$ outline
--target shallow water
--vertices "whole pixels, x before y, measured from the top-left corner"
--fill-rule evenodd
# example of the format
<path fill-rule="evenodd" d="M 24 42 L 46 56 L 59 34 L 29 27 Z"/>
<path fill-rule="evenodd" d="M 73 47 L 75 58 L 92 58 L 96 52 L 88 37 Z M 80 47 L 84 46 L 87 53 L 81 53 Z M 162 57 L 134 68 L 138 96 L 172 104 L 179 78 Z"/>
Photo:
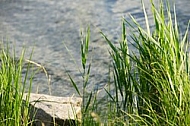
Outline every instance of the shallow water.
<path fill-rule="evenodd" d="M 80 30 L 84 30 L 89 25 L 91 29 L 91 34 L 90 57 L 92 57 L 92 63 L 91 74 L 89 82 L 89 90 L 95 88 L 102 88 L 108 81 L 109 56 L 108 51 L 108 46 L 99 33 L 100 29 L 112 40 L 117 44 L 117 40 L 120 38 L 121 20 L 123 16 L 128 20 L 129 14 L 133 15 L 143 26 L 144 22 L 140 0 L 94 0 L 90 1 L 86 0 L 0 0 L 0 38 L 8 39 L 9 43 L 14 45 L 18 57 L 24 45 L 27 51 L 26 58 L 28 58 L 32 49 L 34 49 L 32 60 L 44 66 L 51 78 L 50 85 L 48 85 L 48 81 L 43 71 L 42 70 L 36 74 L 34 78 L 32 91 L 35 92 L 48 94 L 50 92 L 54 95 L 65 96 L 69 96 L 76 93 L 74 89 L 71 85 L 67 74 L 70 73 L 81 90 L 82 82 L 81 74 L 77 68 L 81 69 L 80 54 Z M 178 0 L 176 3 L 176 9 L 181 29 L 184 30 L 190 18 L 190 7 L 189 9 L 190 1 L 188 0 Z M 149 0 L 144 0 L 148 12 L 150 12 L 150 5 Z M 75 60 L 74 64 L 73 58 Z M 51 88 L 51 91 L 48 89 Z"/>

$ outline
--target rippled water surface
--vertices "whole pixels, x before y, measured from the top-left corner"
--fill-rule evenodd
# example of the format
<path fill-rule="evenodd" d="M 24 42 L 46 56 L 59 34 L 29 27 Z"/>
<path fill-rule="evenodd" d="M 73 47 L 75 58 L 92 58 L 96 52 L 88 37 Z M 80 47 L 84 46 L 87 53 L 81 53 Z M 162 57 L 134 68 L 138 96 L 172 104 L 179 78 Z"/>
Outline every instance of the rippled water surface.
<path fill-rule="evenodd" d="M 32 60 L 44 66 L 50 76 L 51 80 L 50 86 L 48 85 L 48 81 L 43 71 L 38 72 L 34 78 L 33 85 L 33 92 L 45 93 L 49 93 L 49 86 L 53 95 L 65 96 L 76 93 L 70 83 L 67 73 L 71 74 L 74 79 L 80 88 L 82 87 L 81 75 L 77 68 L 81 68 L 80 57 L 80 30 L 84 29 L 89 25 L 91 28 L 91 34 L 90 57 L 92 57 L 92 66 L 89 84 L 89 88 L 102 88 L 107 82 L 109 74 L 108 73 L 109 62 L 108 47 L 106 43 L 98 32 L 101 30 L 112 40 L 116 43 L 120 36 L 121 20 L 123 16 L 128 20 L 128 14 L 133 15 L 143 26 L 144 22 L 140 0 L 91 0 L 93 1 L 85 0 L 0 0 L 0 38 L 7 38 L 10 44 L 14 44 L 18 57 L 24 45 L 27 51 L 26 58 L 28 58 L 33 46 L 34 48 L 33 56 Z M 178 0 L 176 3 L 177 12 L 181 29 L 185 28 L 190 18 L 190 0 Z M 150 12 L 150 5 L 149 0 L 144 0 L 148 12 Z M 73 58 L 75 62 L 74 64 Z"/>

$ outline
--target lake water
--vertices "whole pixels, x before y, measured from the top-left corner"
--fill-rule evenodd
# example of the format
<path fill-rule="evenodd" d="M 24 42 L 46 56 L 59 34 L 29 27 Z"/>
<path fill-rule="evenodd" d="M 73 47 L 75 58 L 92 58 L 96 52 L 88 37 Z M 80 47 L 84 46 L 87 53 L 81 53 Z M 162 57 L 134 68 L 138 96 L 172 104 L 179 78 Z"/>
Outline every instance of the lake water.
<path fill-rule="evenodd" d="M 140 24 L 144 25 L 143 13 L 141 7 L 141 0 L 63 0 L 0 0 L 0 36 L 5 42 L 6 38 L 10 45 L 14 44 L 18 57 L 24 45 L 27 51 L 26 58 L 27 60 L 33 47 L 34 49 L 32 61 L 39 63 L 45 67 L 51 80 L 49 85 L 48 80 L 42 70 L 37 73 L 34 78 L 32 91 L 35 92 L 48 94 L 50 91 L 52 95 L 65 96 L 70 96 L 76 93 L 69 80 L 68 73 L 73 77 L 80 89 L 82 88 L 82 81 L 81 74 L 78 69 L 81 69 L 80 54 L 80 31 L 90 26 L 91 30 L 91 35 L 90 54 L 92 65 L 88 89 L 90 90 L 99 88 L 100 89 L 107 84 L 109 73 L 108 69 L 110 63 L 107 44 L 103 39 L 99 32 L 101 29 L 116 45 L 119 38 L 120 38 L 121 24 L 121 20 L 123 16 L 128 20 L 130 14 L 134 16 Z M 190 0 L 178 0 L 176 3 L 176 7 L 180 28 L 184 30 L 190 18 Z M 148 12 L 150 12 L 150 4 L 149 0 L 144 0 Z M 156 5 L 159 2 L 155 1 Z"/>

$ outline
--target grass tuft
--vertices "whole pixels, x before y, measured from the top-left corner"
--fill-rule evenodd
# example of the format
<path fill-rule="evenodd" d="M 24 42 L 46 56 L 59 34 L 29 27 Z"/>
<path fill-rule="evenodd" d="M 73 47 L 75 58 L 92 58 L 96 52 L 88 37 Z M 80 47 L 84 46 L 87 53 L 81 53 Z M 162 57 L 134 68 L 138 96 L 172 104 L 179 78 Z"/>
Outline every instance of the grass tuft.
<path fill-rule="evenodd" d="M 157 126 L 164 125 L 190 125 L 190 69 L 189 65 L 190 61 L 189 46 L 188 35 L 189 23 L 184 35 L 180 33 L 176 15 L 175 8 L 173 13 L 171 13 L 171 9 L 168 1 L 164 5 L 162 0 L 160 2 L 159 8 L 156 8 L 152 0 L 151 1 L 151 6 L 154 22 L 154 27 L 150 26 L 146 10 L 142 0 L 142 9 L 144 13 L 144 17 L 146 26 L 146 29 L 140 26 L 133 16 L 131 16 L 132 23 L 124 19 L 122 22 L 122 30 L 121 41 L 119 42 L 119 46 L 114 45 L 106 36 L 104 33 L 100 32 L 107 42 L 110 47 L 110 55 L 112 59 L 113 67 L 113 81 L 114 93 L 111 93 L 109 89 L 104 88 L 107 93 L 107 99 L 104 99 L 107 106 L 102 112 L 103 116 L 91 113 L 93 117 L 97 118 L 98 122 L 94 121 L 86 123 L 89 118 L 83 115 L 83 125 L 123 125 L 153 125 Z M 85 72 L 86 60 L 89 43 L 86 41 L 81 44 L 81 49 L 82 63 L 84 71 L 84 75 L 89 75 L 89 72 Z M 83 114 L 86 114 L 90 105 L 99 102 L 92 100 L 92 92 L 91 92 L 86 103 L 83 101 Z M 132 40 L 131 44 L 136 48 L 135 53 L 131 50 L 129 50 L 129 40 Z M 85 81 L 83 87 L 85 89 L 88 76 L 83 76 Z M 132 32 L 127 35 L 126 26 L 128 26 Z M 89 31 L 85 40 L 89 40 Z M 90 67 L 86 70 L 90 72 Z M 99 106 L 97 105 L 95 110 L 97 110 Z M 107 118 L 104 117 L 106 112 Z M 127 39 L 129 35 L 130 39 Z"/>
<path fill-rule="evenodd" d="M 24 62 L 24 58 L 25 50 L 23 50 L 20 57 L 18 58 L 15 57 L 15 52 L 14 50 L 10 50 L 8 44 L 5 49 L 3 45 L 3 47 L 1 51 L 0 52 L 0 107 L 0 122 L 1 126 L 19 126 L 23 125 L 24 126 L 28 125 L 32 123 L 29 116 L 29 99 L 25 102 L 22 100 L 23 94 L 25 91 L 26 83 L 26 79 L 28 75 L 26 71 L 26 73 L 23 78 L 22 71 L 22 70 Z M 30 65 L 31 64 L 28 64 L 27 69 L 29 69 Z M 30 86 L 31 84 L 32 80 L 31 82 L 30 80 Z M 10 54 L 13 53 L 13 55 Z M 27 92 L 30 93 L 30 92 L 31 91 Z"/>

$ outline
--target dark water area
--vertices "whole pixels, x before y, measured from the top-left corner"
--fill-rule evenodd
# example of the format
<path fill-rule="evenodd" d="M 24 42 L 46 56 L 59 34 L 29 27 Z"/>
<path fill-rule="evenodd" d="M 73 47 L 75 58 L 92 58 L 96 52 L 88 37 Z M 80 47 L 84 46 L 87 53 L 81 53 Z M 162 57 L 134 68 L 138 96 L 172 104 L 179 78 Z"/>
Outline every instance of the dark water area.
<path fill-rule="evenodd" d="M 89 59 L 92 63 L 91 73 L 88 87 L 90 91 L 97 88 L 101 89 L 108 83 L 110 58 L 108 51 L 108 46 L 98 31 L 102 30 L 116 45 L 120 37 L 121 27 L 121 19 L 123 17 L 129 20 L 129 14 L 133 15 L 141 25 L 144 25 L 144 15 L 141 6 L 140 0 L 94 0 L 90 1 L 86 0 L 0 0 L 0 38 L 5 41 L 7 40 L 10 45 L 14 45 L 18 57 L 24 45 L 26 49 L 26 54 L 25 58 L 28 59 L 31 51 L 34 47 L 32 61 L 39 63 L 45 67 L 51 80 L 49 85 L 47 78 L 42 70 L 37 73 L 34 78 L 32 91 L 35 92 L 49 94 L 50 91 L 52 95 L 65 96 L 70 96 L 77 93 L 72 86 L 68 77 L 69 72 L 81 90 L 82 86 L 82 79 L 80 71 L 78 69 L 82 70 L 80 58 L 80 30 L 84 31 L 89 25 L 91 29 L 91 39 Z M 190 18 L 190 0 L 179 0 L 175 2 L 179 24 L 183 31 L 186 27 Z M 151 9 L 149 0 L 144 0 L 147 11 L 151 19 L 150 13 Z M 155 4 L 158 4 L 158 0 L 155 0 Z"/>

